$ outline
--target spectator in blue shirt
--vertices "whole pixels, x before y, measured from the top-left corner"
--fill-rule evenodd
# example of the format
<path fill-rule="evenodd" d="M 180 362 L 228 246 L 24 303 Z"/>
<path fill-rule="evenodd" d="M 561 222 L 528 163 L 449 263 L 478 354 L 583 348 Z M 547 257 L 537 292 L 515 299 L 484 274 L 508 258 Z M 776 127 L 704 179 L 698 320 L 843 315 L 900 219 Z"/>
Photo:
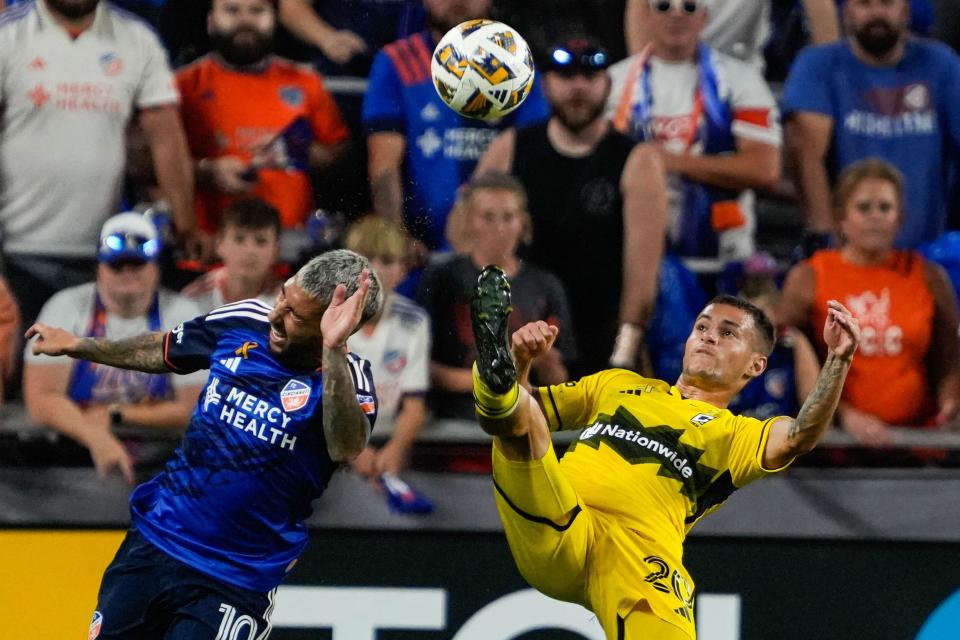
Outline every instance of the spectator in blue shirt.
<path fill-rule="evenodd" d="M 468 179 L 490 141 L 504 128 L 537 122 L 548 117 L 549 109 L 537 83 L 523 105 L 513 113 L 497 122 L 468 119 L 454 112 L 441 101 L 431 81 L 431 57 L 436 43 L 449 29 L 466 20 L 489 15 L 491 0 L 424 0 L 428 26 L 426 30 L 388 45 L 374 59 L 363 107 L 363 121 L 368 137 L 368 169 L 374 210 L 378 214 L 403 223 L 408 231 L 431 250 L 444 249 L 447 245 L 444 235 L 446 219 L 455 199 L 457 188 Z"/>
<path fill-rule="evenodd" d="M 791 148 L 797 159 L 800 188 L 810 231 L 824 236 L 834 230 L 829 201 L 830 183 L 842 169 L 866 157 L 879 157 L 893 163 L 906 177 L 905 219 L 896 242 L 898 247 L 911 248 L 934 239 L 945 230 L 949 189 L 960 136 L 960 58 L 944 45 L 909 35 L 908 26 L 910 15 L 908 0 L 846 0 L 842 11 L 847 37 L 842 42 L 806 49 L 798 58 L 788 78 L 784 98 Z"/>

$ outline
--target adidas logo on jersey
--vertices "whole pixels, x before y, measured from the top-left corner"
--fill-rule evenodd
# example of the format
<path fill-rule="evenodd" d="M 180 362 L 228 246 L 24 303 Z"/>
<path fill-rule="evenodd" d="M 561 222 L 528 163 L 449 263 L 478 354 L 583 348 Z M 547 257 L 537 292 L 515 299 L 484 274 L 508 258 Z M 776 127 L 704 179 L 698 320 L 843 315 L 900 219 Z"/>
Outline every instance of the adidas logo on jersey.
<path fill-rule="evenodd" d="M 219 361 L 221 365 L 228 369 L 232 372 L 236 372 L 243 358 L 244 357 L 234 357 L 232 358 L 220 359 Z"/>

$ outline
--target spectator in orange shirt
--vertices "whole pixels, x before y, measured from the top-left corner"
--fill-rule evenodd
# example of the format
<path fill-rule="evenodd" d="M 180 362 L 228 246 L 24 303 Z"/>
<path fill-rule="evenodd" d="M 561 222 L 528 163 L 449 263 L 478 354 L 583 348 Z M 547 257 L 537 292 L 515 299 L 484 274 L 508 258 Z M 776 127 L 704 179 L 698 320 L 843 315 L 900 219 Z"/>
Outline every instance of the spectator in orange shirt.
<path fill-rule="evenodd" d="M 960 346 L 958 342 L 958 313 L 956 297 L 942 268 L 924 259 L 917 251 L 894 249 L 894 240 L 903 221 L 903 181 L 900 172 L 885 160 L 869 159 L 851 165 L 841 174 L 834 196 L 834 216 L 844 242 L 839 249 L 821 250 L 789 271 L 777 314 L 779 323 L 811 328 L 823 322 L 826 301 L 833 298 L 848 307 L 860 323 L 862 335 L 859 352 L 849 372 L 838 411 L 841 427 L 864 445 L 881 446 L 889 442 L 888 426 L 925 426 L 942 424 L 956 417 L 960 404 Z M 822 339 L 817 344 L 824 351 Z"/>
<path fill-rule="evenodd" d="M 277 208 L 285 228 L 300 226 L 313 206 L 310 172 L 331 163 L 342 151 L 349 134 L 336 105 L 317 72 L 271 54 L 276 18 L 275 4 L 268 0 L 214 0 L 207 22 L 213 51 L 179 71 L 177 79 L 182 98 L 182 113 L 192 154 L 197 164 L 197 222 L 200 229 L 214 235 L 222 212 L 239 196 L 256 196 Z"/>

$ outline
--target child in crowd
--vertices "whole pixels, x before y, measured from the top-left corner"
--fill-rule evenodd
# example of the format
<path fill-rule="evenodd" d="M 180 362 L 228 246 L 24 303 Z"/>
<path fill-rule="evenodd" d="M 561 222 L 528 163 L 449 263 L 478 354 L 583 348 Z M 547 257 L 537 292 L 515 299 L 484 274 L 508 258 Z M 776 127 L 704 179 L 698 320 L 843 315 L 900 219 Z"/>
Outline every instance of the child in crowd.
<path fill-rule="evenodd" d="M 386 297 L 381 313 L 373 318 L 349 339 L 349 349 L 370 361 L 379 402 L 377 431 L 382 433 L 382 426 L 392 424 L 392 436 L 380 449 L 369 446 L 353 461 L 354 469 L 363 476 L 373 479 L 385 473 L 396 474 L 405 466 L 409 451 L 425 420 L 426 414 L 425 396 L 429 383 L 430 326 L 428 314 L 412 301 L 393 291 L 407 274 L 410 239 L 399 226 L 376 216 L 368 216 L 355 223 L 347 233 L 345 247 L 369 259 L 380 278 Z"/>
<path fill-rule="evenodd" d="M 231 303 L 250 298 L 256 298 L 269 305 L 274 304 L 279 284 L 273 270 L 279 253 L 281 224 L 279 214 L 272 206 L 256 197 L 237 201 L 227 208 L 221 220 L 216 240 L 216 252 L 222 261 L 222 266 L 210 271 L 188 285 L 182 290 L 182 295 L 193 300 L 206 311 Z"/>

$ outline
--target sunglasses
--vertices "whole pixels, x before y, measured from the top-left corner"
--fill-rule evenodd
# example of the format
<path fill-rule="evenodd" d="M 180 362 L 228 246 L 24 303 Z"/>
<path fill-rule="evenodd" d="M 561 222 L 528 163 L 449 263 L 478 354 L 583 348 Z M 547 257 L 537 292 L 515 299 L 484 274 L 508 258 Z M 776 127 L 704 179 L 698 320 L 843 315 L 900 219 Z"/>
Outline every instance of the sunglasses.
<path fill-rule="evenodd" d="M 606 69 L 609 64 L 609 54 L 601 48 L 596 46 L 587 46 L 574 49 L 563 46 L 557 46 L 550 51 L 550 68 L 554 70 L 563 71 L 577 69 L 592 71 L 600 71 Z"/>
<path fill-rule="evenodd" d="M 136 252 L 146 259 L 150 259 L 157 256 L 160 248 L 158 240 L 144 237 L 139 235 L 127 233 L 116 233 L 103 238 L 101 244 L 101 252 Z"/>
<path fill-rule="evenodd" d="M 698 12 L 702 6 L 701 0 L 649 0 L 649 5 L 652 10 L 658 13 L 663 14 L 669 13 L 672 7 L 684 15 L 692 15 Z"/>

